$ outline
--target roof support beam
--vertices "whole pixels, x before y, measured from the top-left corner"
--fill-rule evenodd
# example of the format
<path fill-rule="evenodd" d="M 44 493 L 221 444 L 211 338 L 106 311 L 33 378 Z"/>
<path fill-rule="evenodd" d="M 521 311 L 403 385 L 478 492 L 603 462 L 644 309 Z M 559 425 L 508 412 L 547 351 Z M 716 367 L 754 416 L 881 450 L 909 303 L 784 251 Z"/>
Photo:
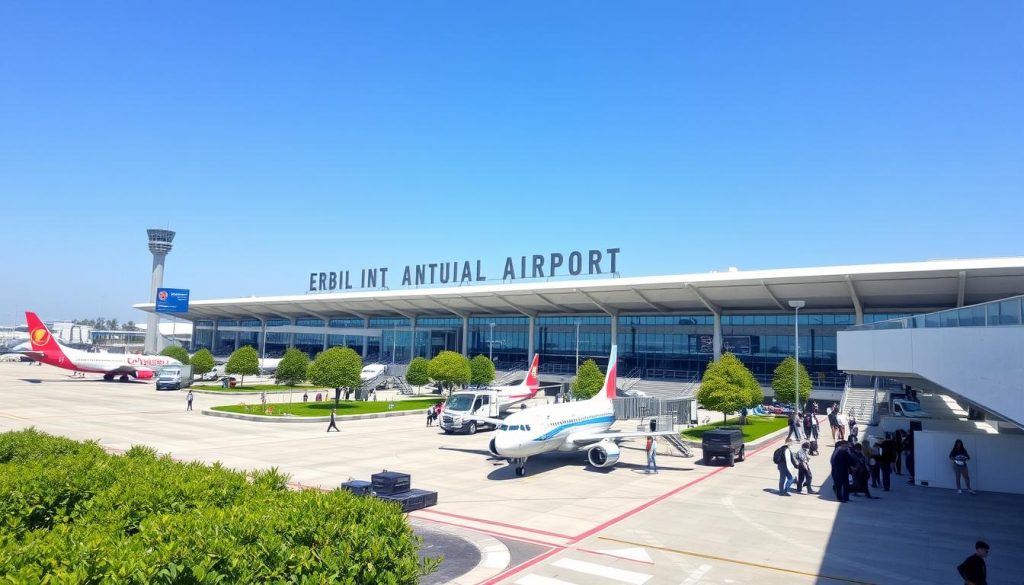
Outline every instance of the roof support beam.
<path fill-rule="evenodd" d="M 553 302 L 546 298 L 543 294 L 537 293 L 532 293 L 537 297 L 543 302 L 549 306 L 561 312 L 571 313 L 572 311 L 558 304 Z"/>
<path fill-rule="evenodd" d="M 690 283 L 686 283 L 685 285 L 705 306 L 711 312 L 716 315 L 721 315 L 721 308 L 706 298 L 699 288 Z"/>
<path fill-rule="evenodd" d="M 653 309 L 659 312 L 671 312 L 668 308 L 663 305 L 654 302 L 647 298 L 645 295 L 635 288 L 631 288 L 631 291 L 639 297 L 642 301 Z"/>
<path fill-rule="evenodd" d="M 963 307 L 965 302 L 966 282 L 966 278 L 967 276 L 966 271 L 961 270 L 958 274 L 958 280 L 957 307 Z"/>
<path fill-rule="evenodd" d="M 468 297 L 464 297 L 460 299 L 470 304 L 479 309 L 484 313 L 490 313 L 493 311 L 488 307 L 484 306 L 479 303 Z"/>
<path fill-rule="evenodd" d="M 845 275 L 845 280 L 847 284 L 854 307 L 855 311 L 855 324 L 859 325 L 863 324 L 863 308 L 851 276 Z"/>
<path fill-rule="evenodd" d="M 414 321 L 416 317 L 415 314 L 412 314 L 401 308 L 397 307 L 389 301 L 381 300 L 380 302 L 384 305 L 390 308 L 400 315 L 413 321 Z"/>
<path fill-rule="evenodd" d="M 499 297 L 495 297 L 497 298 L 506 304 L 510 307 L 515 311 L 524 315 L 531 318 L 535 318 L 540 313 L 536 311 L 531 311 L 523 308 L 513 303 L 504 297 Z"/>
<path fill-rule="evenodd" d="M 765 282 L 761 279 L 760 283 L 762 287 L 768 296 L 780 309 L 784 311 L 789 311 L 783 304 L 776 296 Z"/>
<path fill-rule="evenodd" d="M 434 299 L 434 301 L 444 307 L 450 312 L 455 315 L 461 318 L 468 320 L 471 313 L 460 311 L 444 302 L 439 299 Z"/>
<path fill-rule="evenodd" d="M 574 291 L 582 294 L 587 297 L 590 301 L 602 311 L 606 313 L 612 317 L 616 317 L 618 314 L 618 310 L 611 308 L 607 306 L 602 302 L 597 300 L 594 296 L 587 292 L 582 290 L 577 289 Z"/>

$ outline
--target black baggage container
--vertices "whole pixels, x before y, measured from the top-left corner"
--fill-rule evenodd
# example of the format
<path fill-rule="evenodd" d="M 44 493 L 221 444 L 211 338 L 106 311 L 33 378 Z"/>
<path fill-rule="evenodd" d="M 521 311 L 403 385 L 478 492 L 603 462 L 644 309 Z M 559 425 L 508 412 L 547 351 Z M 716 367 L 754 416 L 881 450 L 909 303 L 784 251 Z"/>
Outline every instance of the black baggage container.
<path fill-rule="evenodd" d="M 411 479 L 409 474 L 385 471 L 371 475 L 372 489 L 377 494 L 397 494 L 405 492 L 409 490 L 411 486 Z"/>
<path fill-rule="evenodd" d="M 383 500 L 397 502 L 401 504 L 402 512 L 409 512 L 431 506 L 436 505 L 437 501 L 437 492 L 424 490 L 411 489 L 404 492 L 395 494 L 383 494 L 377 493 L 376 497 Z"/>
<path fill-rule="evenodd" d="M 372 486 L 371 482 L 360 480 L 350 480 L 341 484 L 342 488 L 353 493 L 353 494 L 361 496 L 372 495 Z"/>

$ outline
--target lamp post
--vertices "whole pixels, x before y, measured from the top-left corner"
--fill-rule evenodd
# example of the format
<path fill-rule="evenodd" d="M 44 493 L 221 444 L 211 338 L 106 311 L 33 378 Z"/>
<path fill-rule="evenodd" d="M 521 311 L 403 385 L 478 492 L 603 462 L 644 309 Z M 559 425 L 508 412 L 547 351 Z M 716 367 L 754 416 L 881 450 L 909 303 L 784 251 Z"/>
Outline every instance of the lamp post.
<path fill-rule="evenodd" d="M 393 321 L 393 340 L 392 361 L 392 365 L 396 364 L 395 355 L 397 348 L 397 321 Z"/>
<path fill-rule="evenodd" d="M 489 352 L 489 359 L 493 364 L 493 342 L 494 344 L 493 335 L 494 328 L 496 325 L 496 323 L 492 322 L 488 324 L 490 328 Z"/>
<path fill-rule="evenodd" d="M 575 322 L 576 334 L 576 369 L 577 375 L 579 368 L 579 334 L 581 322 L 578 318 Z"/>
<path fill-rule="evenodd" d="M 798 413 L 800 409 L 800 400 L 799 391 L 800 387 L 799 366 L 799 318 L 798 320 L 799 309 L 805 307 L 805 301 L 801 300 L 789 300 L 789 306 L 795 309 L 795 318 L 794 320 L 795 328 L 795 409 Z"/>

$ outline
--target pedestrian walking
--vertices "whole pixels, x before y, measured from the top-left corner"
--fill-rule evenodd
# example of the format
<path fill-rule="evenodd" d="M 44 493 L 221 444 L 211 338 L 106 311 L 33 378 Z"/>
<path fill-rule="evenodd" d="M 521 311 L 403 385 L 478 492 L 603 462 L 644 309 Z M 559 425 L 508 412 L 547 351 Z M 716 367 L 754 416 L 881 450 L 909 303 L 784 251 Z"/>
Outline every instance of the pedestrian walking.
<path fill-rule="evenodd" d="M 809 465 L 810 459 L 809 449 L 810 443 L 806 441 L 801 444 L 801 448 L 795 453 L 795 459 L 797 464 L 798 474 L 796 485 L 796 492 L 801 494 L 803 486 L 806 486 L 808 494 L 815 494 L 811 484 L 813 476 Z"/>
<path fill-rule="evenodd" d="M 884 491 L 890 491 L 891 483 L 891 476 L 894 458 L 898 457 L 896 454 L 895 441 L 888 432 L 886 437 L 881 444 L 881 468 L 882 484 Z"/>
<path fill-rule="evenodd" d="M 962 494 L 961 483 L 961 477 L 965 481 L 968 492 L 973 495 L 977 493 L 971 487 L 971 482 L 967 465 L 970 457 L 961 440 L 957 439 L 948 457 L 952 461 L 954 471 L 957 491 L 958 494 Z"/>
<path fill-rule="evenodd" d="M 308 392 L 306 391 L 304 391 L 303 396 L 302 398 L 304 403 L 308 402 Z"/>
<path fill-rule="evenodd" d="M 904 431 L 901 428 L 894 433 L 893 441 L 895 451 L 894 468 L 896 475 L 902 475 L 902 458 L 904 450 Z"/>
<path fill-rule="evenodd" d="M 657 474 L 656 455 L 656 441 L 654 437 L 648 434 L 645 448 L 647 455 L 647 464 L 646 473 L 651 474 Z"/>
<path fill-rule="evenodd" d="M 194 398 L 193 394 L 191 390 L 189 390 L 187 394 L 187 411 L 192 411 L 193 409 L 193 398 Z"/>
<path fill-rule="evenodd" d="M 435 410 L 432 404 L 427 410 L 427 415 L 426 424 L 427 428 L 432 426 L 435 415 Z"/>
<path fill-rule="evenodd" d="M 868 459 L 871 482 L 871 487 L 876 488 L 880 488 L 882 462 L 883 458 L 882 440 L 877 437 L 873 446 L 871 446 Z"/>
<path fill-rule="evenodd" d="M 788 422 L 789 431 L 786 438 L 786 443 L 793 439 L 797 440 L 801 439 L 798 423 L 798 414 L 794 411 L 789 415 Z"/>
<path fill-rule="evenodd" d="M 838 440 L 835 445 L 835 449 L 831 457 L 831 476 L 833 483 L 833 489 L 838 502 L 849 502 L 849 478 L 850 470 L 854 462 L 847 449 L 847 443 L 843 440 Z"/>
<path fill-rule="evenodd" d="M 789 441 L 776 450 L 773 454 L 773 461 L 776 465 L 779 473 L 778 492 L 780 496 L 790 496 L 789 491 L 794 479 L 791 469 L 796 469 L 797 465 L 790 447 Z"/>
<path fill-rule="evenodd" d="M 988 555 L 990 548 L 986 542 L 978 540 L 975 546 L 975 553 L 966 558 L 957 568 L 958 573 L 964 581 L 965 585 L 987 585 L 987 570 L 985 559 Z"/>
<path fill-rule="evenodd" d="M 833 440 L 840 438 L 838 417 L 835 410 L 835 407 L 830 407 L 827 412 L 827 417 L 829 422 Z"/>
<path fill-rule="evenodd" d="M 327 432 L 330 432 L 332 429 L 336 431 L 341 432 L 337 425 L 336 420 L 336 409 L 332 409 L 330 416 L 330 420 Z"/>

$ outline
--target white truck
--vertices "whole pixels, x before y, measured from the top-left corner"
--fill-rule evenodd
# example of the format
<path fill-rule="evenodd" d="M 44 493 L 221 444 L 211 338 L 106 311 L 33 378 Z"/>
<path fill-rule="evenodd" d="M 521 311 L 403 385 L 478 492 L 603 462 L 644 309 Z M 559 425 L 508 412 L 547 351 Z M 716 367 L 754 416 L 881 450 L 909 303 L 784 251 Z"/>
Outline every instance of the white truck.
<path fill-rule="evenodd" d="M 493 428 L 493 425 L 467 417 L 474 416 L 492 418 L 497 418 L 500 413 L 500 408 L 498 392 L 491 389 L 481 389 L 477 390 L 466 390 L 453 393 L 444 404 L 439 421 L 440 426 L 445 433 L 461 433 L 473 434 L 484 428 Z"/>
<path fill-rule="evenodd" d="M 174 365 L 163 367 L 158 373 L 156 379 L 156 390 L 178 390 L 191 386 L 193 380 L 192 365 Z"/>

